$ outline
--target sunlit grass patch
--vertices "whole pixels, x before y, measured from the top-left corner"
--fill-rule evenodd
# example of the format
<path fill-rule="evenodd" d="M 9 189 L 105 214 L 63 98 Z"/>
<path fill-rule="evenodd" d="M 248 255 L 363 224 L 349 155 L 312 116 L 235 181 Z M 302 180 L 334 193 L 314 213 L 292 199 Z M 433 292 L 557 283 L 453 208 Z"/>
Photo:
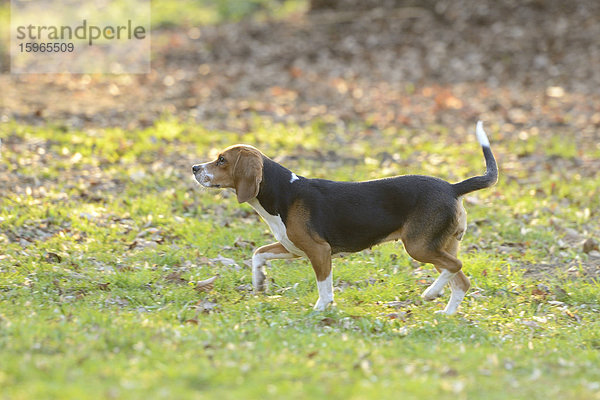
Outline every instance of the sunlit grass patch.
<path fill-rule="evenodd" d="M 345 132 L 323 120 L 309 125 L 283 124 L 255 117 L 246 132 L 210 131 L 194 123 L 166 117 L 153 126 L 140 130 L 106 129 L 74 131 L 58 126 L 32 127 L 10 122 L 0 126 L 2 140 L 0 221 L 0 381 L 6 398 L 213 398 L 307 398 L 432 398 L 557 398 L 588 399 L 596 397 L 600 380 L 598 299 L 600 294 L 592 256 L 581 251 L 581 240 L 597 234 L 597 174 L 561 167 L 573 157 L 571 146 L 560 156 L 562 133 L 547 132 L 546 142 L 557 142 L 552 154 L 530 140 L 495 139 L 495 127 L 488 133 L 501 170 L 498 186 L 466 196 L 464 201 L 470 220 L 460 256 L 473 285 L 455 318 L 433 315 L 445 305 L 449 290 L 439 299 L 425 303 L 419 296 L 436 275 L 434 267 L 411 261 L 400 242 L 388 243 L 363 252 L 333 259 L 336 306 L 320 314 L 311 310 L 317 297 L 314 274 L 308 260 L 273 261 L 268 269 L 269 293 L 253 295 L 249 262 L 254 248 L 275 241 L 267 228 L 248 205 L 239 205 L 231 193 L 200 188 L 192 179 L 190 165 L 212 158 L 219 149 L 238 142 L 253 144 L 300 175 L 345 180 L 370 179 L 397 174 L 431 174 L 455 182 L 484 171 L 482 152 L 472 137 L 461 138 L 434 126 L 418 131 L 392 130 L 365 135 L 361 126 Z M 195 284 L 218 274 L 213 291 L 197 291 Z"/>

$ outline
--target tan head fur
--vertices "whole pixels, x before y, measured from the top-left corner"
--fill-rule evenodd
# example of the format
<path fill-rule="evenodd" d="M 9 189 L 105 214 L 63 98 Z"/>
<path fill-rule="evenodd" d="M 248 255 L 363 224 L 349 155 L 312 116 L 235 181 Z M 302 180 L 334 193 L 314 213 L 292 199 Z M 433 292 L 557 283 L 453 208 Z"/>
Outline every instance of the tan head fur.
<path fill-rule="evenodd" d="M 196 180 L 205 187 L 220 188 L 234 188 L 237 196 L 238 202 L 242 203 L 252 199 L 258 195 L 261 181 L 263 177 L 262 170 L 263 166 L 262 153 L 257 149 L 248 145 L 235 145 L 227 148 L 220 153 L 214 161 L 194 166 L 193 169 Z"/>

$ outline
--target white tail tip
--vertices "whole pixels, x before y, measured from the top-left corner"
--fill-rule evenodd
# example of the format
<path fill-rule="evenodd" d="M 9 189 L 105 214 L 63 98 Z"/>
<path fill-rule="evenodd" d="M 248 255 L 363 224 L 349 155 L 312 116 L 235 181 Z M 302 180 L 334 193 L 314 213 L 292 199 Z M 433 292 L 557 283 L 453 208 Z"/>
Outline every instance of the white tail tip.
<path fill-rule="evenodd" d="M 487 136 L 483 128 L 483 124 L 482 121 L 478 121 L 476 127 L 476 133 L 478 140 L 481 145 L 481 146 L 490 147 L 490 144 Z"/>

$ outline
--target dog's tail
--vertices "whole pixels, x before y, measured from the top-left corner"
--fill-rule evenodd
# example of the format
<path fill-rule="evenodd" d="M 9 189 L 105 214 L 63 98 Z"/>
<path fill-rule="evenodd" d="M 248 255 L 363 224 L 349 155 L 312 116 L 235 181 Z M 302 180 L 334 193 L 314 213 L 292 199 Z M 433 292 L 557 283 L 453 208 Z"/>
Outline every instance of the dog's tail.
<path fill-rule="evenodd" d="M 479 120 L 476 127 L 476 133 L 479 143 L 481 144 L 486 164 L 486 171 L 485 175 L 473 177 L 452 185 L 457 197 L 478 190 L 492 186 L 498 181 L 498 171 L 496 162 L 490 147 L 490 144 L 487 136 L 483 128 L 483 123 Z"/>

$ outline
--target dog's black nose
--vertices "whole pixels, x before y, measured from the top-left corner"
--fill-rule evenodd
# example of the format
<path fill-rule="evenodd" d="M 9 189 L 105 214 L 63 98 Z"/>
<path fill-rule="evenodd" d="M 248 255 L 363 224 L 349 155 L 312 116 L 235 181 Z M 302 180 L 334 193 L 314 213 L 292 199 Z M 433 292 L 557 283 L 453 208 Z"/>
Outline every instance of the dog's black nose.
<path fill-rule="evenodd" d="M 192 168 L 193 173 L 195 174 L 200 170 L 201 166 L 199 165 L 194 165 Z"/>

